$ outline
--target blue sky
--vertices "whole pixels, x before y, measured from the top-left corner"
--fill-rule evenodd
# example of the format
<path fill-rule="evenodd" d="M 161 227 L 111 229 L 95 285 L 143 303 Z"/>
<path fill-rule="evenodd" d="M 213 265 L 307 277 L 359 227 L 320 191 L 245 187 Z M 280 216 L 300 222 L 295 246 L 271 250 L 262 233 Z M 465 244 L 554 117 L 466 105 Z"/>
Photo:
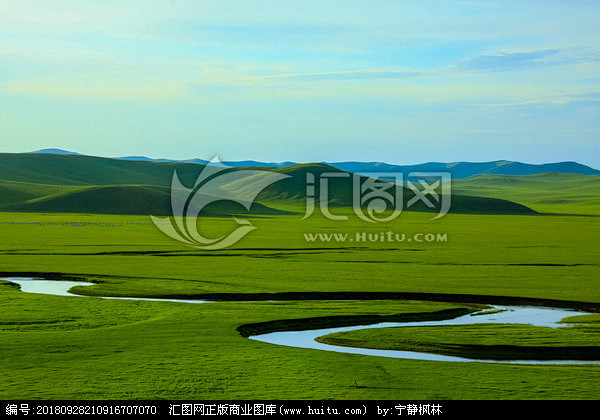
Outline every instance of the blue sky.
<path fill-rule="evenodd" d="M 19 152 L 56 147 L 99 156 L 142 155 L 175 159 L 220 157 L 225 160 L 302 161 L 381 161 L 404 164 L 432 161 L 484 161 L 506 159 L 537 163 L 572 160 L 600 168 L 600 1 L 418 1 L 211 1 L 165 0 L 121 1 L 1 0 L 0 13 L 0 152 Z"/>

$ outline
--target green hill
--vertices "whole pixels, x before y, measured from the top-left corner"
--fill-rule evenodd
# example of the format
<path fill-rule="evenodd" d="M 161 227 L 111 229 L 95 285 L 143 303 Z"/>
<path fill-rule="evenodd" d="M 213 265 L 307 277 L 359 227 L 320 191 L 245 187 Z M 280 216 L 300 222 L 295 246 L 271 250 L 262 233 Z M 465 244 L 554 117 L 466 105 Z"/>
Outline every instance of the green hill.
<path fill-rule="evenodd" d="M 273 206 L 281 202 L 289 204 L 295 203 L 303 208 L 306 200 L 306 183 L 307 175 L 313 177 L 315 189 L 314 196 L 319 197 L 320 191 L 319 178 L 325 174 L 328 179 L 328 186 L 329 207 L 352 207 L 354 198 L 352 178 L 342 176 L 346 172 L 324 164 L 302 164 L 275 169 L 272 171 L 292 176 L 265 189 L 259 196 L 259 201 L 266 203 Z M 532 214 L 536 212 L 523 205 L 500 199 L 484 197 L 452 194 L 450 213 L 497 214 Z M 439 212 L 439 203 L 431 200 L 436 206 L 432 208 L 427 207 L 422 201 L 418 201 L 409 207 L 408 204 L 415 195 L 413 191 L 399 186 L 396 194 L 401 194 L 403 203 L 403 209 L 412 211 L 429 212 Z"/>
<path fill-rule="evenodd" d="M 5 153 L 0 153 L 0 179 L 3 180 L 42 184 L 65 185 L 146 185 L 169 187 L 174 169 L 176 169 L 183 183 L 192 184 L 204 166 L 195 164 L 177 163 L 162 163 L 139 161 L 130 161 L 81 155 L 71 155 L 36 153 L 11 154 Z"/>
<path fill-rule="evenodd" d="M 175 170 L 184 186 L 191 187 L 205 166 L 185 163 L 133 161 L 78 155 L 28 153 L 24 154 L 0 154 L 0 210 L 6 211 L 43 212 L 67 212 L 113 214 L 143 214 L 164 215 L 171 214 L 170 189 L 172 177 Z M 326 172 L 329 176 L 329 207 L 351 207 L 353 203 L 352 177 L 343 171 L 324 164 L 301 164 L 277 168 L 261 168 L 275 174 L 281 174 L 289 176 L 272 184 L 260 193 L 250 212 L 256 214 L 275 214 L 285 212 L 303 212 L 306 203 L 307 177 L 315 180 L 315 196 L 320 197 L 320 179 Z M 486 214 L 530 214 L 536 212 L 522 205 L 501 199 L 462 195 L 453 195 L 450 212 Z M 218 188 L 243 199 L 255 186 L 264 181 L 264 173 L 244 175 Z M 202 214 L 216 216 L 247 213 L 244 207 L 231 201 L 219 201 L 207 207 Z M 406 188 L 398 191 L 403 197 L 405 211 L 414 193 Z M 429 208 L 421 202 L 417 202 L 408 210 L 438 212 L 438 208 Z M 233 172 L 249 168 L 232 168 Z"/>
<path fill-rule="evenodd" d="M 71 213 L 117 214 L 130 215 L 147 215 L 164 216 L 171 215 L 171 197 L 169 188 L 138 185 L 121 185 L 117 186 L 101 186 L 77 188 L 18 203 L 1 206 L 0 210 L 16 212 Z M 287 213 L 284 211 L 270 208 L 259 203 L 253 203 L 249 212 L 240 204 L 230 201 L 217 201 L 205 207 L 202 211 L 201 216 L 226 216 L 247 213 L 261 215 Z"/>
<path fill-rule="evenodd" d="M 552 173 L 518 176 L 496 175 L 483 175 L 463 180 L 454 181 L 452 185 L 453 193 L 491 197 L 498 197 L 524 204 L 538 211 L 546 212 L 569 213 L 600 214 L 600 177 L 591 175 Z"/>
<path fill-rule="evenodd" d="M 8 181 L 0 180 L 0 206 L 4 206 L 19 203 L 57 193 L 69 191 L 78 188 L 74 187 L 61 185 L 39 184 L 35 184 L 15 181 Z"/>

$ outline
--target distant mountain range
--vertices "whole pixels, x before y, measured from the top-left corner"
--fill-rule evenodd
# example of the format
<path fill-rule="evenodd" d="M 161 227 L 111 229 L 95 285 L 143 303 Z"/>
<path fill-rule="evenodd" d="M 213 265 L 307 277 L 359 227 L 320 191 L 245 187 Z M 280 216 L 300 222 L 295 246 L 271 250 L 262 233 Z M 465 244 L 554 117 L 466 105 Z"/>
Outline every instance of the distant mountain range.
<path fill-rule="evenodd" d="M 410 165 L 398 165 L 379 162 L 360 162 L 356 161 L 340 162 L 319 162 L 347 172 L 358 173 L 381 172 L 393 172 L 402 173 L 406 176 L 411 172 L 450 172 L 453 179 L 463 179 L 485 174 L 494 175 L 530 175 L 551 172 L 600 176 L 600 170 L 572 161 L 541 164 L 531 164 L 514 161 L 499 160 L 495 161 L 477 163 L 471 162 L 452 162 L 448 163 L 432 162 Z M 246 161 L 232 161 L 222 162 L 226 165 L 234 167 L 257 167 L 280 168 L 300 164 L 289 161 L 276 163 L 248 160 Z M 208 161 L 200 159 L 177 160 L 163 159 L 154 159 L 143 156 L 127 156 L 113 159 L 150 162 L 170 163 L 189 163 L 206 165 Z M 44 149 L 30 153 L 80 155 L 77 153 L 59 149 Z"/>

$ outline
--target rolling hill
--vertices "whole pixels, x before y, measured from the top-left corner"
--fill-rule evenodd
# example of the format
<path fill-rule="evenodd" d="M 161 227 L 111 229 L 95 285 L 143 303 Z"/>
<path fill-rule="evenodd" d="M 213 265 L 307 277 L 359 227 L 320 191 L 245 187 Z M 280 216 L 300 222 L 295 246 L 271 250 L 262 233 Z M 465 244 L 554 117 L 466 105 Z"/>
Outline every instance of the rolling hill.
<path fill-rule="evenodd" d="M 114 186 L 98 186 L 77 188 L 18 203 L 1 206 L 0 210 L 16 212 L 71 213 L 112 214 L 166 216 L 171 215 L 171 197 L 169 188 L 152 186 L 136 185 L 118 185 Z M 263 215 L 286 214 L 290 213 L 283 210 L 274 209 L 257 202 L 253 204 L 249 212 L 240 204 L 230 201 L 217 201 L 205 207 L 202 211 L 201 216 L 208 217 L 227 216 L 248 213 L 255 215 Z"/>
<path fill-rule="evenodd" d="M 189 184 L 193 183 L 203 167 L 196 164 L 173 163 L 169 162 L 161 163 L 123 160 L 80 155 L 28 153 L 22 154 L 14 154 L 0 153 L 0 180 L 15 181 L 30 183 L 61 185 L 149 185 L 170 187 L 173 170 L 177 169 L 180 178 Z"/>
<path fill-rule="evenodd" d="M 76 187 L 60 185 L 42 184 L 37 184 L 14 181 L 8 181 L 0 180 L 0 201 L 2 206 L 25 202 L 34 199 L 58 193 L 70 191 L 78 188 Z"/>
<path fill-rule="evenodd" d="M 4 192 L 0 204 L 0 211 L 97 213 L 108 214 L 144 214 L 163 215 L 170 214 L 170 189 L 172 176 L 175 169 L 184 186 L 192 186 L 203 169 L 203 165 L 186 163 L 134 161 L 69 154 L 56 154 L 29 153 L 25 154 L 0 154 L 0 192 Z M 306 184 L 307 174 L 311 174 L 316 180 L 315 194 L 319 194 L 319 178 L 323 173 L 338 174 L 342 177 L 330 177 L 329 206 L 346 207 L 352 206 L 352 178 L 342 170 L 323 164 L 301 164 L 274 168 L 263 168 L 274 174 L 287 175 L 286 179 L 277 182 L 262 190 L 251 210 L 251 214 L 280 214 L 284 212 L 303 212 L 306 198 Z M 451 212 L 486 214 L 531 214 L 535 212 L 527 207 L 510 201 L 495 198 L 453 194 Z M 230 201 L 220 201 L 208 207 L 202 215 L 213 216 L 248 213 L 242 206 Z M 256 177 L 244 176 L 218 188 L 242 198 L 249 187 L 258 181 Z M 429 208 L 418 201 L 410 210 L 437 212 L 437 208 Z M 415 194 L 403 188 L 397 192 L 402 192 L 405 205 Z M 231 171 L 241 171 L 243 168 L 232 168 Z"/>
<path fill-rule="evenodd" d="M 487 197 L 501 197 L 524 204 L 538 211 L 547 212 L 567 213 L 600 214 L 600 177 L 590 175 L 551 173 L 518 176 L 498 175 L 483 175 L 463 180 L 454 181 L 452 185 L 453 192 L 468 195 L 475 194 Z"/>

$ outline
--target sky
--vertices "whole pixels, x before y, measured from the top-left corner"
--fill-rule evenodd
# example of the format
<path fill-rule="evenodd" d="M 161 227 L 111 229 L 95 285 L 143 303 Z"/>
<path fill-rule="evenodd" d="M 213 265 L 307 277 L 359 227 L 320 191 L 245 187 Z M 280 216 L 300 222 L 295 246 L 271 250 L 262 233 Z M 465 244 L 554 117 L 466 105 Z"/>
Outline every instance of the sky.
<path fill-rule="evenodd" d="M 314 162 L 325 161 L 380 161 L 399 164 L 430 162 L 516 160 L 531 163 L 575 161 L 600 169 L 600 3 L 596 1 L 518 0 L 489 1 L 477 0 L 404 1 L 398 0 L 209 1 L 195 0 L 1 0 L 0 5 L 0 152 L 25 152 L 47 148 L 60 148 L 85 154 L 110 157 L 140 155 L 156 158 L 241 160 Z"/>

